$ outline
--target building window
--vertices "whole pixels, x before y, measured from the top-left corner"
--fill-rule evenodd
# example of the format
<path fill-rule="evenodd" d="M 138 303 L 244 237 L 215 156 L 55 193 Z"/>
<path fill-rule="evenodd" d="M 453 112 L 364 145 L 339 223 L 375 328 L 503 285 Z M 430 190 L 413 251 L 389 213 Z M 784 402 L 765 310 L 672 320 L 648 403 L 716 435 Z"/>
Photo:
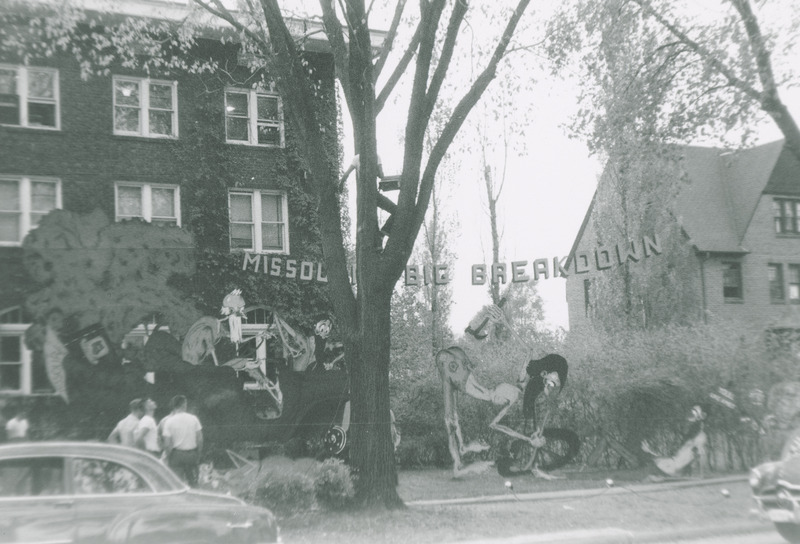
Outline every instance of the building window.
<path fill-rule="evenodd" d="M 25 367 L 30 365 L 30 360 L 29 353 L 24 349 L 23 342 L 23 334 L 15 333 L 9 333 L 4 331 L 0 336 L 0 392 L 6 392 L 23 393 L 23 371 Z"/>
<path fill-rule="evenodd" d="M 796 264 L 790 264 L 788 267 L 788 286 L 789 302 L 792 304 L 800 304 L 800 265 Z"/>
<path fill-rule="evenodd" d="M 800 234 L 800 199 L 781 199 L 777 198 L 773 200 L 773 210 L 775 230 L 777 234 Z"/>
<path fill-rule="evenodd" d="M 115 76 L 113 80 L 114 134 L 142 136 L 156 138 L 176 138 L 178 134 L 177 89 L 177 82 L 153 80 L 146 78 L 139 78 L 119 77 Z"/>
<path fill-rule="evenodd" d="M 115 187 L 116 221 L 138 218 L 160 226 L 168 225 L 173 226 L 180 226 L 180 192 L 178 186 L 162 185 L 155 185 L 144 183 L 117 183 Z"/>
<path fill-rule="evenodd" d="M 225 93 L 226 141 L 232 143 L 278 147 L 283 147 L 284 143 L 282 104 L 278 95 L 254 90 L 228 89 Z"/>
<path fill-rule="evenodd" d="M 770 297 L 771 302 L 776 303 L 783 303 L 785 300 L 783 266 L 782 264 L 770 263 L 768 265 L 768 273 Z"/>
<path fill-rule="evenodd" d="M 20 245 L 26 234 L 37 226 L 42 217 L 54 209 L 61 208 L 61 185 L 58 179 L 20 176 L 10 176 L 0 175 L 0 246 L 16 246 Z"/>
<path fill-rule="evenodd" d="M 36 128 L 60 129 L 59 95 L 59 73 L 56 69 L 0 65 L 0 124 Z"/>
<path fill-rule="evenodd" d="M 590 279 L 584 279 L 583 282 L 584 292 L 585 314 L 588 318 L 589 315 L 590 303 Z"/>
<path fill-rule="evenodd" d="M 743 299 L 741 265 L 737 262 L 727 262 L 723 264 L 723 296 L 726 301 L 739 301 Z"/>
<path fill-rule="evenodd" d="M 256 190 L 248 191 L 230 190 L 229 195 L 230 244 L 231 250 L 242 250 L 269 253 L 289 253 L 288 214 L 287 201 L 285 193 L 274 191 Z"/>
<path fill-rule="evenodd" d="M 16 306 L 0 311 L 0 394 L 44 394 L 51 395 L 54 391 L 48 379 L 42 352 L 32 352 L 26 346 L 24 340 L 26 332 L 31 324 L 23 320 L 22 312 L 20 306 Z"/>

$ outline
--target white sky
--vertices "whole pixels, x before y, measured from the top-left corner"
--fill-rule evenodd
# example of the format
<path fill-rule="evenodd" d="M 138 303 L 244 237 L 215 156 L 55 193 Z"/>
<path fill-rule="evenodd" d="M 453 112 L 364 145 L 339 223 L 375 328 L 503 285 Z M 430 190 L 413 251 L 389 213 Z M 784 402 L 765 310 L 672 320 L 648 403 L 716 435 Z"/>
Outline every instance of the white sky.
<path fill-rule="evenodd" d="M 499 203 L 498 215 L 503 231 L 501 262 L 528 261 L 528 273 L 533 259 L 567 256 L 592 197 L 601 168 L 597 161 L 589 156 L 585 144 L 568 139 L 562 126 L 569 122 L 577 107 L 577 89 L 574 83 L 555 82 L 551 81 L 538 84 L 531 92 L 536 95 L 521 97 L 521 102 L 535 104 L 530 114 L 531 129 L 527 131 L 527 152 L 509 165 L 506 184 Z M 477 311 L 490 301 L 486 286 L 473 286 L 470 281 L 471 265 L 482 263 L 491 266 L 491 247 L 488 216 L 484 204 L 484 187 L 478 184 L 476 165 L 462 162 L 463 180 L 444 205 L 456 210 L 460 226 L 453 240 L 453 251 L 456 255 L 456 263 L 451 272 L 451 284 L 454 294 L 451 324 L 456 335 L 460 334 Z M 379 118 L 379 152 L 387 175 L 399 173 L 402 149 L 402 129 L 405 123 L 404 105 L 393 111 L 389 105 Z M 568 319 L 565 290 L 566 279 L 552 278 L 538 282 L 537 289 L 544 302 L 546 327 L 567 327 Z M 800 90 L 782 90 L 782 97 L 796 115 L 800 117 Z M 761 141 L 770 141 L 782 137 L 772 123 L 766 123 Z M 345 120 L 345 164 L 352 158 L 352 139 L 349 135 L 349 123 Z"/>

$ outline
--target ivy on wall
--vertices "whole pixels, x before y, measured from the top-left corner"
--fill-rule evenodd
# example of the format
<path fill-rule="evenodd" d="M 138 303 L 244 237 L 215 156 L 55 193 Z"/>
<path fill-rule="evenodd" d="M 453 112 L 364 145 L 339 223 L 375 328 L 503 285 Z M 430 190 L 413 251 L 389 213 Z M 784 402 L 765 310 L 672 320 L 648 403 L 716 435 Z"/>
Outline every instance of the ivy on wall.
<path fill-rule="evenodd" d="M 274 277 L 242 269 L 242 253 L 229 250 L 228 188 L 279 189 L 286 192 L 288 203 L 291 258 L 319 262 L 324 262 L 317 222 L 317 199 L 306 179 L 295 137 L 287 123 L 285 129 L 285 149 L 251 148 L 226 144 L 224 140 L 224 113 L 220 107 L 225 85 L 249 79 L 246 72 L 234 71 L 228 79 L 203 75 L 206 92 L 194 100 L 193 124 L 182 131 L 180 146 L 176 150 L 176 158 L 183 164 L 182 194 L 183 226 L 194 235 L 197 247 L 197 270 L 191 282 L 182 288 L 204 314 L 217 316 L 222 297 L 235 288 L 241 289 L 248 305 L 262 304 L 271 307 L 291 323 L 309 332 L 318 319 L 331 315 L 326 284 Z M 331 67 L 326 67 L 326 56 L 311 55 L 308 67 L 320 73 L 318 100 L 325 102 L 326 118 L 320 122 L 329 127 L 325 148 L 319 151 L 338 165 L 341 157 L 340 127 Z"/>

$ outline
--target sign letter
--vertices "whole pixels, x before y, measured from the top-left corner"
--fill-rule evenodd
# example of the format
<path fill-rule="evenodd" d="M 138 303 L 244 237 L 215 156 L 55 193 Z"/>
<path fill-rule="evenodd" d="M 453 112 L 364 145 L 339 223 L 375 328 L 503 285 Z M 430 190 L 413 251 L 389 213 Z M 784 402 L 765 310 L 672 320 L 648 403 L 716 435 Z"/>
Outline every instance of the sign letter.
<path fill-rule="evenodd" d="M 566 258 L 553 257 L 553 277 L 568 277 L 569 274 L 566 268 Z"/>
<path fill-rule="evenodd" d="M 253 255 L 247 253 L 243 253 L 244 257 L 242 268 L 242 270 L 246 270 L 248 265 L 251 263 L 255 263 L 254 271 L 257 272 L 259 268 L 259 266 L 261 259 L 261 255 L 257 254 Z"/>
<path fill-rule="evenodd" d="M 297 271 L 296 267 L 297 261 L 293 259 L 286 260 L 286 278 L 295 278 L 297 275 Z"/>
<path fill-rule="evenodd" d="M 434 265 L 433 269 L 434 271 L 434 284 L 439 285 L 446 284 L 450 281 L 448 269 L 448 265 Z"/>
<path fill-rule="evenodd" d="M 533 261 L 534 281 L 539 281 L 539 275 L 543 274 L 545 279 L 549 279 L 548 263 L 547 259 L 537 259 Z"/>
<path fill-rule="evenodd" d="M 645 257 L 649 257 L 651 250 L 653 255 L 659 255 L 662 253 L 662 249 L 657 237 L 655 234 L 651 240 L 649 237 L 643 237 L 643 243 L 644 253 Z"/>
<path fill-rule="evenodd" d="M 511 263 L 512 271 L 512 283 L 524 282 L 528 282 L 531 278 L 525 272 L 524 268 L 528 263 L 528 261 L 516 261 Z"/>
<path fill-rule="evenodd" d="M 619 264 L 623 264 L 629 259 L 635 262 L 639 262 L 639 257 L 637 247 L 635 241 L 628 241 L 626 244 L 618 243 L 616 246 L 616 250 Z"/>
<path fill-rule="evenodd" d="M 418 266 L 414 265 L 407 265 L 405 272 L 405 286 L 418 286 L 421 284 L 419 276 L 419 271 Z"/>
<path fill-rule="evenodd" d="M 482 264 L 472 265 L 472 285 L 481 285 L 485 284 L 486 278 L 486 266 Z"/>
<path fill-rule="evenodd" d="M 609 251 L 605 249 L 596 248 L 596 262 L 598 270 L 607 269 L 611 267 L 611 259 Z"/>
<path fill-rule="evenodd" d="M 492 283 L 506 283 L 506 267 L 505 263 L 493 263 L 492 268 Z"/>

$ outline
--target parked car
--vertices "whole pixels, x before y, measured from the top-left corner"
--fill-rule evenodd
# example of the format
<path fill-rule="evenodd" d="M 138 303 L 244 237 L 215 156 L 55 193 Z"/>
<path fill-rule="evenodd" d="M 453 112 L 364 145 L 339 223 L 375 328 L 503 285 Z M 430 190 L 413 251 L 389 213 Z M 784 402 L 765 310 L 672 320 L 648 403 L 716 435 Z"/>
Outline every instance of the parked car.
<path fill-rule="evenodd" d="M 104 443 L 58 441 L 17 443 L 0 446 L 0 543 L 124 543 L 128 544 L 267 543 L 280 542 L 279 531 L 274 516 L 269 510 L 249 505 L 235 497 L 191 489 L 160 461 L 151 455 L 136 449 Z"/>
<path fill-rule="evenodd" d="M 780 534 L 789 542 L 796 544 L 800 544 L 800 455 L 784 455 L 780 461 L 769 462 L 759 465 L 751 470 L 749 480 L 754 499 L 762 516 L 772 522 Z"/>

